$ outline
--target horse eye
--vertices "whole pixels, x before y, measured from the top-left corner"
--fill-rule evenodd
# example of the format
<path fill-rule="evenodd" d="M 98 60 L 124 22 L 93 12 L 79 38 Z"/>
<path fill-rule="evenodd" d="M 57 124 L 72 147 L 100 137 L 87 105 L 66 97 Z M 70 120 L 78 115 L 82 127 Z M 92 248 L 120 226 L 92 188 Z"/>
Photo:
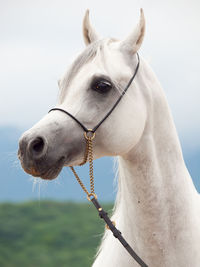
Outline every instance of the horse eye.
<path fill-rule="evenodd" d="M 112 87 L 112 85 L 109 81 L 103 80 L 98 80 L 93 82 L 91 87 L 92 89 L 93 90 L 98 92 L 99 93 L 104 94 L 108 92 L 109 92 Z"/>

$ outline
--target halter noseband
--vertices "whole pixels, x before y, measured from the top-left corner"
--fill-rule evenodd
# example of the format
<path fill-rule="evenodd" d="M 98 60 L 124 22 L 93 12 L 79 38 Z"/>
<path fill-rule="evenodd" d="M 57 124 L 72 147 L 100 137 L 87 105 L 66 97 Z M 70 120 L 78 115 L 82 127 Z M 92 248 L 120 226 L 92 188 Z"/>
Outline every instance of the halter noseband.
<path fill-rule="evenodd" d="M 138 71 L 140 63 L 140 59 L 138 53 L 137 54 L 138 62 L 134 73 L 127 85 L 124 89 L 120 96 L 114 104 L 113 106 L 103 118 L 93 129 L 89 129 L 82 124 L 79 120 L 70 113 L 63 109 L 59 108 L 53 108 L 48 112 L 55 111 L 59 111 L 63 112 L 75 120 L 84 131 L 84 136 L 86 140 L 86 149 L 84 159 L 80 166 L 84 164 L 89 160 L 90 174 L 90 194 L 79 177 L 76 172 L 73 166 L 70 167 L 75 177 L 83 190 L 87 195 L 88 200 L 91 201 L 96 208 L 98 212 L 100 217 L 105 221 L 107 229 L 111 230 L 115 238 L 117 238 L 124 247 L 135 261 L 142 267 L 149 267 L 135 252 L 123 237 L 121 232 L 115 227 L 115 223 L 111 221 L 107 214 L 103 209 L 97 200 L 97 197 L 94 191 L 94 187 L 93 164 L 93 154 L 92 141 L 95 137 L 95 132 L 100 126 L 109 116 L 116 107 L 130 86 L 134 79 Z"/>

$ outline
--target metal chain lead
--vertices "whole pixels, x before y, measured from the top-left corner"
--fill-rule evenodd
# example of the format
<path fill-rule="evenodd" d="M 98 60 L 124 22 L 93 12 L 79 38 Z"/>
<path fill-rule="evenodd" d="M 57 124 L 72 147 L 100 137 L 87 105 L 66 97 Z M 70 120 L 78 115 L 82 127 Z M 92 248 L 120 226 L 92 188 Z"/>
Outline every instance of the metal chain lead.
<path fill-rule="evenodd" d="M 86 146 L 85 153 L 83 161 L 78 165 L 81 166 L 82 166 L 87 162 L 89 149 L 89 142 L 86 138 Z"/>
<path fill-rule="evenodd" d="M 89 132 L 85 132 L 84 135 L 84 136 L 86 140 L 86 148 L 84 157 L 83 162 L 82 162 L 78 165 L 80 166 L 84 165 L 88 160 L 89 164 L 89 168 L 90 184 L 90 194 L 83 183 L 76 172 L 73 166 L 70 166 L 71 169 L 76 179 L 85 193 L 87 194 L 87 198 L 90 202 L 92 196 L 96 198 L 98 198 L 97 197 L 94 191 L 94 183 L 93 164 L 93 145 L 92 141 L 95 137 L 95 133 L 90 130 L 87 131 Z"/>
<path fill-rule="evenodd" d="M 113 234 L 115 238 L 117 238 L 127 251 L 141 267 L 149 267 L 145 263 L 135 252 L 132 248 L 123 237 L 121 232 L 115 227 L 115 222 L 112 222 L 105 211 L 103 209 L 99 203 L 97 199 L 97 197 L 94 191 L 94 184 L 93 163 L 93 145 L 92 140 L 94 139 L 95 135 L 95 133 L 90 130 L 84 133 L 84 134 L 86 141 L 86 148 L 84 157 L 83 161 L 80 165 L 80 166 L 84 165 L 88 160 L 89 162 L 89 166 L 90 186 L 90 194 L 76 172 L 74 168 L 71 166 L 70 167 L 75 177 L 83 190 L 87 195 L 87 199 L 92 202 L 98 211 L 100 218 L 104 220 L 106 224 L 106 228 L 112 231 Z"/>
<path fill-rule="evenodd" d="M 92 140 L 90 137 L 88 140 L 88 152 L 89 168 L 90 184 L 90 188 L 91 194 L 95 194 L 94 189 L 94 181 L 93 166 L 93 147 Z"/>
<path fill-rule="evenodd" d="M 70 166 L 71 169 L 75 177 L 83 190 L 87 195 L 88 196 L 89 196 L 89 192 L 88 191 L 80 179 L 75 170 L 74 167 Z"/>

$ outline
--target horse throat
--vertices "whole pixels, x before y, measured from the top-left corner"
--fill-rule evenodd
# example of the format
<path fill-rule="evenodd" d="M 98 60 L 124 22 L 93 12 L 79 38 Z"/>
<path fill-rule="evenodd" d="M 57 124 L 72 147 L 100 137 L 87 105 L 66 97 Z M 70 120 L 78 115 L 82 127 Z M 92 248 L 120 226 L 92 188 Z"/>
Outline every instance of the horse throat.
<path fill-rule="evenodd" d="M 143 135 L 137 145 L 125 155 L 119 158 L 119 186 L 114 217 L 119 228 L 127 239 L 143 259 L 153 264 L 153 266 L 175 266 L 175 261 L 179 267 L 180 262 L 178 248 L 182 239 L 182 252 L 188 253 L 193 243 L 195 233 L 192 229 L 196 222 L 196 217 L 197 211 L 194 205 L 197 201 L 197 193 L 189 174 L 185 166 L 181 149 L 171 114 L 164 96 L 153 103 L 153 104 Z M 187 239 L 188 230 L 191 236 Z M 181 266 L 186 266 L 184 261 Z"/>
<path fill-rule="evenodd" d="M 150 266 L 192 266 L 198 266 L 200 259 L 199 253 L 200 231 L 199 227 L 200 223 L 199 218 L 199 197 L 193 184 L 184 162 L 180 145 L 172 117 L 166 100 L 163 92 L 155 79 L 155 84 L 151 84 L 157 87 L 153 101 L 149 106 L 147 122 L 142 136 L 138 144 L 127 153 L 118 157 L 119 168 L 118 177 L 118 190 L 113 217 L 112 218 L 116 223 L 117 228 L 122 232 L 124 237 L 140 257 Z M 128 254 L 115 238 L 114 239 L 110 231 L 106 231 L 98 256 L 95 261 L 93 267 L 121 266 L 136 266 Z"/>

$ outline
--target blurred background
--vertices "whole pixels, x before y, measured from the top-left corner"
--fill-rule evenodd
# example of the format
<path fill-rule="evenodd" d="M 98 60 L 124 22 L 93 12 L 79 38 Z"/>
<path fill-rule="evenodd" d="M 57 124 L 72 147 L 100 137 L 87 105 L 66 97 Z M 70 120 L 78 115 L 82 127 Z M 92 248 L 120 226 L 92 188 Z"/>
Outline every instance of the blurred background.
<path fill-rule="evenodd" d="M 172 0 L 165 1 L 151 0 L 98 1 L 94 0 L 77 1 L 59 0 L 30 0 L 6 1 L 0 0 L 0 170 L 0 237 L 0 266 L 70 266 L 90 266 L 103 228 L 96 215 L 85 202 L 85 196 L 69 171 L 66 167 L 55 181 L 47 182 L 36 179 L 24 173 L 17 158 L 18 140 L 21 134 L 35 123 L 43 116 L 56 104 L 58 90 L 57 81 L 76 56 L 84 49 L 82 34 L 82 21 L 86 8 L 90 9 L 91 22 L 102 36 L 123 39 L 129 34 L 139 20 L 139 7 L 143 7 L 146 19 L 146 34 L 140 54 L 149 61 L 164 89 L 171 108 L 181 143 L 185 160 L 197 190 L 200 192 L 200 91 L 200 77 L 199 73 L 200 65 L 200 1 Z M 108 209 L 111 209 L 116 193 L 116 186 L 114 182 L 113 159 L 108 157 L 95 161 L 95 169 L 96 189 L 97 193 Z M 86 180 L 88 176 L 87 166 L 78 170 L 81 176 Z"/>

